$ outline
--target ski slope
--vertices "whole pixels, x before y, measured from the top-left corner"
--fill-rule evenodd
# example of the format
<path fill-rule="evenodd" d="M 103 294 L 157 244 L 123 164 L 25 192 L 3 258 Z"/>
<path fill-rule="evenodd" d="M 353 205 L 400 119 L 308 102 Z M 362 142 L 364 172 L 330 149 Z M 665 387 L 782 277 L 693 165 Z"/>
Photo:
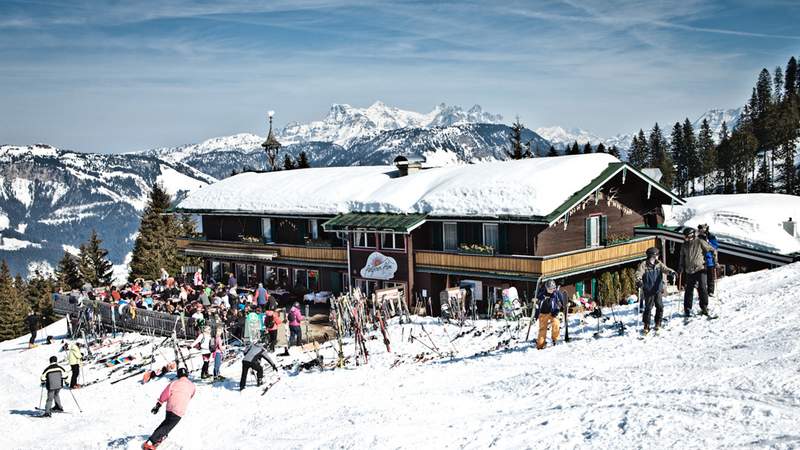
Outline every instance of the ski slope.
<path fill-rule="evenodd" d="M 198 384 L 198 390 L 184 418 L 160 449 L 342 448 L 613 448 L 797 448 L 800 444 L 800 353 L 800 315 L 796 306 L 800 275 L 800 262 L 777 269 L 729 277 L 719 282 L 717 299 L 711 299 L 711 309 L 721 317 L 716 320 L 674 318 L 659 336 L 638 339 L 635 306 L 614 307 L 614 316 L 628 326 L 628 335 L 619 336 L 611 318 L 601 324 L 600 338 L 592 339 L 598 321 L 590 317 L 583 326 L 574 314 L 569 326 L 573 342 L 537 351 L 531 343 L 511 341 L 509 349 L 491 350 L 514 335 L 524 340 L 525 330 L 500 322 L 442 326 L 431 318 L 414 318 L 414 324 L 390 326 L 392 353 L 387 353 L 381 339 L 369 340 L 370 364 L 339 370 L 281 371 L 281 380 L 263 397 L 250 376 L 248 389 L 238 392 L 239 362 L 222 370 L 231 379 L 220 385 Z M 158 379 L 142 386 L 137 377 L 115 384 L 99 383 L 73 392 L 84 412 L 80 414 L 66 389 L 60 394 L 67 412 L 46 420 L 26 416 L 39 402 L 38 378 L 50 355 L 57 353 L 55 345 L 20 351 L 27 341 L 27 337 L 0 343 L 0 378 L 5 383 L 0 398 L 0 449 L 75 449 L 138 448 L 163 418 L 149 412 L 168 379 Z M 667 317 L 681 309 L 676 296 L 670 296 L 664 305 Z M 86 381 L 106 373 L 110 369 L 88 367 Z M 327 362 L 335 361 L 334 348 L 322 348 Z M 313 357 L 299 351 L 280 362 Z M 51 334 L 63 333 L 63 320 L 48 329 Z M 346 343 L 345 354 L 352 355 L 354 345 Z M 420 344 L 437 347 L 441 357 Z M 126 340 L 139 341 L 141 336 L 127 335 Z M 199 368 L 199 356 L 191 364 Z"/>

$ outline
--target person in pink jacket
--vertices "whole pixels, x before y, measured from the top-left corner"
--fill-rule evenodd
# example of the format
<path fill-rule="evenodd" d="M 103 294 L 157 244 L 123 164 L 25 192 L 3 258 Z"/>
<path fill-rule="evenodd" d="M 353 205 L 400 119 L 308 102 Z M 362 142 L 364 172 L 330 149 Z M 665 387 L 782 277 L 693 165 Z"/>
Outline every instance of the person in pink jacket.
<path fill-rule="evenodd" d="M 289 346 L 297 345 L 301 345 L 302 333 L 301 324 L 303 317 L 300 311 L 299 302 L 295 302 L 287 315 L 287 319 L 290 331 Z"/>
<path fill-rule="evenodd" d="M 151 411 L 153 414 L 157 414 L 162 404 L 166 402 L 166 417 L 149 438 L 143 445 L 143 450 L 154 450 L 167 436 L 170 431 L 174 428 L 184 415 L 188 406 L 189 400 L 195 395 L 195 386 L 188 378 L 188 372 L 186 368 L 178 368 L 177 372 L 178 378 L 170 383 L 162 392 L 156 404 Z"/>

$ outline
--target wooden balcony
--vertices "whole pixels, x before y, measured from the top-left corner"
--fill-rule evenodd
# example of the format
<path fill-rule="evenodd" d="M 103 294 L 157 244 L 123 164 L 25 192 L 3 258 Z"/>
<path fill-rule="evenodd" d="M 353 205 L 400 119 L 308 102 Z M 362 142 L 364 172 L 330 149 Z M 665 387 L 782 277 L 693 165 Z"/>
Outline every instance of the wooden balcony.
<path fill-rule="evenodd" d="M 542 256 L 492 256 L 461 254 L 421 250 L 415 252 L 417 267 L 454 272 L 465 271 L 498 276 L 508 275 L 529 278 L 545 277 L 549 278 L 566 276 L 643 258 L 647 248 L 655 245 L 655 238 L 644 238 L 604 247 L 585 249 L 556 255 Z"/>
<path fill-rule="evenodd" d="M 177 243 L 180 250 L 189 255 L 235 260 L 238 259 L 243 260 L 266 261 L 286 259 L 310 262 L 346 264 L 347 260 L 346 248 L 336 248 L 314 247 L 269 244 L 254 242 L 225 241 L 190 239 L 179 239 Z"/>

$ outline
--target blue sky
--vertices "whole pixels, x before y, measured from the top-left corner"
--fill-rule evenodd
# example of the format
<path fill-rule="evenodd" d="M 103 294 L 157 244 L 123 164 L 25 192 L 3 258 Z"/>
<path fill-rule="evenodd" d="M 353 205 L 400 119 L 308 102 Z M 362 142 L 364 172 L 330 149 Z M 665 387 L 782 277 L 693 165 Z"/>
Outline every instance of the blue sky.
<path fill-rule="evenodd" d="M 277 125 L 323 118 L 332 102 L 367 106 L 377 99 L 402 108 L 427 111 L 440 102 L 468 107 L 476 103 L 511 120 L 516 115 L 530 128 L 553 125 L 580 127 L 605 136 L 698 115 L 711 107 L 737 107 L 745 102 L 759 70 L 784 64 L 790 56 L 800 54 L 800 2 L 793 0 L 732 1 L 722 2 L 685 0 L 543 1 L 377 1 L 303 0 L 277 1 L 208 1 L 0 0 L 0 143 L 26 144 L 40 142 L 83 151 L 116 152 L 182 144 L 238 132 L 264 133 L 265 110 L 277 110 Z"/>

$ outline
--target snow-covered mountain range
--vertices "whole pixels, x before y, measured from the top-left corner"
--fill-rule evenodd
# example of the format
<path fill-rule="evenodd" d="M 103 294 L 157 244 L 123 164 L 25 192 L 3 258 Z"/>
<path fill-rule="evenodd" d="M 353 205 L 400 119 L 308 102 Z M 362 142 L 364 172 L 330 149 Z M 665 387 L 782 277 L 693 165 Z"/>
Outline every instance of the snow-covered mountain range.
<path fill-rule="evenodd" d="M 618 134 L 612 137 L 607 138 L 603 138 L 591 132 L 578 128 L 566 129 L 560 126 L 552 126 L 550 127 L 540 127 L 535 129 L 535 132 L 548 141 L 558 150 L 563 150 L 568 146 L 576 142 L 580 145 L 585 145 L 588 141 L 592 146 L 596 146 L 602 143 L 608 148 L 615 145 L 623 155 L 631 145 L 632 135 L 628 134 Z"/>
<path fill-rule="evenodd" d="M 65 250 L 75 252 L 79 244 L 86 241 L 92 229 L 96 229 L 103 240 L 112 262 L 121 264 L 132 246 L 139 219 L 151 188 L 156 182 L 161 182 L 172 195 L 180 198 L 191 190 L 216 180 L 182 163 L 173 163 L 149 156 L 128 154 L 95 154 L 67 151 L 44 145 L 26 146 L 0 146 L 0 258 L 6 259 L 13 273 L 28 274 L 28 268 L 54 266 Z"/>
<path fill-rule="evenodd" d="M 707 120 L 712 131 L 714 139 L 718 141 L 723 122 L 725 123 L 729 132 L 734 129 L 738 124 L 744 108 L 725 109 L 711 109 L 707 111 L 700 116 L 693 122 L 693 126 L 696 132 L 698 133 L 703 120 Z"/>

